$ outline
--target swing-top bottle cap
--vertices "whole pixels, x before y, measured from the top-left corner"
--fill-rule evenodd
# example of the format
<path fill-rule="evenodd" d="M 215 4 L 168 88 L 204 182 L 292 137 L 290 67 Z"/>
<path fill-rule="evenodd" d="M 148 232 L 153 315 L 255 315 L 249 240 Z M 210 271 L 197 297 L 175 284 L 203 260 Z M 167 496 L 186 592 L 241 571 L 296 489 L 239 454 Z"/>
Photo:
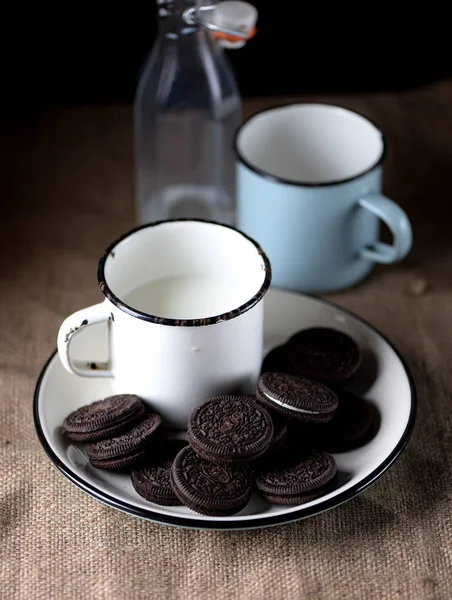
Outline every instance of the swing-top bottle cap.
<path fill-rule="evenodd" d="M 207 27 L 211 24 L 215 27 L 214 33 L 220 45 L 229 49 L 237 49 L 243 47 L 249 39 L 255 35 L 258 12 L 256 8 L 250 3 L 239 0 L 227 0 L 217 3 L 208 15 L 205 15 L 205 23 Z M 238 35 L 233 35 L 236 31 Z"/>

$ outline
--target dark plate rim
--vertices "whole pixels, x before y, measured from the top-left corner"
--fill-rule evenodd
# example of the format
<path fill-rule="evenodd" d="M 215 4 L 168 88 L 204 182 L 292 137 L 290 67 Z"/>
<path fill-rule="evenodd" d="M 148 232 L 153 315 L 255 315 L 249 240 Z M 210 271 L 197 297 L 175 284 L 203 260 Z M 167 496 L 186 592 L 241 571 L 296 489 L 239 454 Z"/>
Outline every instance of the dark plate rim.
<path fill-rule="evenodd" d="M 149 509 L 138 508 L 125 501 L 117 499 L 87 482 L 70 468 L 61 461 L 49 443 L 43 431 L 39 415 L 39 396 L 43 378 L 51 362 L 57 353 L 57 349 L 52 353 L 41 370 L 35 389 L 33 399 L 33 415 L 35 428 L 40 442 L 45 452 L 58 471 L 79 488 L 102 503 L 133 516 L 140 517 L 157 523 L 193 529 L 216 530 L 249 530 L 285 524 L 319 514 L 344 503 L 358 495 L 375 482 L 385 473 L 403 452 L 411 436 L 415 424 L 417 409 L 417 395 L 413 377 L 407 363 L 400 353 L 388 339 L 367 321 L 347 310 L 330 301 L 305 294 L 298 294 L 302 296 L 309 297 L 340 311 L 356 319 L 382 338 L 392 349 L 400 360 L 408 379 L 411 396 L 411 406 L 410 413 L 406 427 L 399 441 L 390 454 L 375 470 L 357 484 L 333 497 L 310 507 L 304 508 L 287 514 L 263 517 L 245 521 L 226 521 L 218 520 L 206 521 L 190 517 L 178 517 L 159 513 Z"/>

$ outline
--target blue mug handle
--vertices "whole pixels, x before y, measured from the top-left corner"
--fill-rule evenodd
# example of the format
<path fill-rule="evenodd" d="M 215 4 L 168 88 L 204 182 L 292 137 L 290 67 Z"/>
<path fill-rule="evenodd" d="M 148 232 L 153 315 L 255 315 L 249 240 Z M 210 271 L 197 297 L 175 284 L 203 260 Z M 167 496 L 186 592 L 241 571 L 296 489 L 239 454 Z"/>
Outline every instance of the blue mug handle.
<path fill-rule="evenodd" d="M 409 219 L 404 211 L 395 202 L 381 194 L 370 194 L 359 200 L 359 205 L 363 208 L 370 211 L 382 220 L 388 227 L 392 233 L 395 241 L 392 245 L 377 241 L 373 246 L 365 248 L 360 252 L 362 258 L 375 262 L 388 264 L 402 260 L 408 253 L 412 245 L 412 230 Z"/>

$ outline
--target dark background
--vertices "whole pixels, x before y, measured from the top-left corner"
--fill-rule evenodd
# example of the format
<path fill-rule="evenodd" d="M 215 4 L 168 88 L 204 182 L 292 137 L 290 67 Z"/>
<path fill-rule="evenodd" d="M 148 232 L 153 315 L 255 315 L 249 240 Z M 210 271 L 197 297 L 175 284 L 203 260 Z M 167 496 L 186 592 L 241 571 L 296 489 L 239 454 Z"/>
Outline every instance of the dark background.
<path fill-rule="evenodd" d="M 329 92 L 357 92 L 411 88 L 452 74 L 452 54 L 445 10 L 423 4 L 418 12 L 409 4 L 409 11 L 396 14 L 394 8 L 381 3 L 349 8 L 342 3 L 329 6 L 322 3 L 314 5 L 295 0 L 253 0 L 259 11 L 258 34 L 243 50 L 229 52 L 243 96 Z M 157 29 L 154 0 L 144 3 L 81 3 L 69 2 L 57 4 L 8 7 L 3 15 L 4 43 L 3 62 L 4 101 L 11 109 L 46 108 L 62 105 L 127 102 L 133 99 L 139 69 L 154 41 Z"/>

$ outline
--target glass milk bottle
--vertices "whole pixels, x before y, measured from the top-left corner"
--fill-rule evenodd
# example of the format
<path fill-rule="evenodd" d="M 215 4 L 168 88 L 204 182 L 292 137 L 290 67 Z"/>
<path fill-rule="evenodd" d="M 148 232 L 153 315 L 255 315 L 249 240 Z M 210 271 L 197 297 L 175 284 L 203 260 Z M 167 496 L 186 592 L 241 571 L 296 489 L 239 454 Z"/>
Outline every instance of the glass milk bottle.
<path fill-rule="evenodd" d="M 234 133 L 241 119 L 241 102 L 235 79 L 223 50 L 209 30 L 202 25 L 200 20 L 187 18 L 189 14 L 195 14 L 203 9 L 204 0 L 174 0 L 170 2 L 157 0 L 159 23 L 158 38 L 143 69 L 136 93 L 135 110 L 136 216 L 140 224 L 172 218 L 202 218 L 230 224 L 234 221 L 235 172 L 232 146 Z M 217 3 L 209 1 L 209 7 Z"/>

